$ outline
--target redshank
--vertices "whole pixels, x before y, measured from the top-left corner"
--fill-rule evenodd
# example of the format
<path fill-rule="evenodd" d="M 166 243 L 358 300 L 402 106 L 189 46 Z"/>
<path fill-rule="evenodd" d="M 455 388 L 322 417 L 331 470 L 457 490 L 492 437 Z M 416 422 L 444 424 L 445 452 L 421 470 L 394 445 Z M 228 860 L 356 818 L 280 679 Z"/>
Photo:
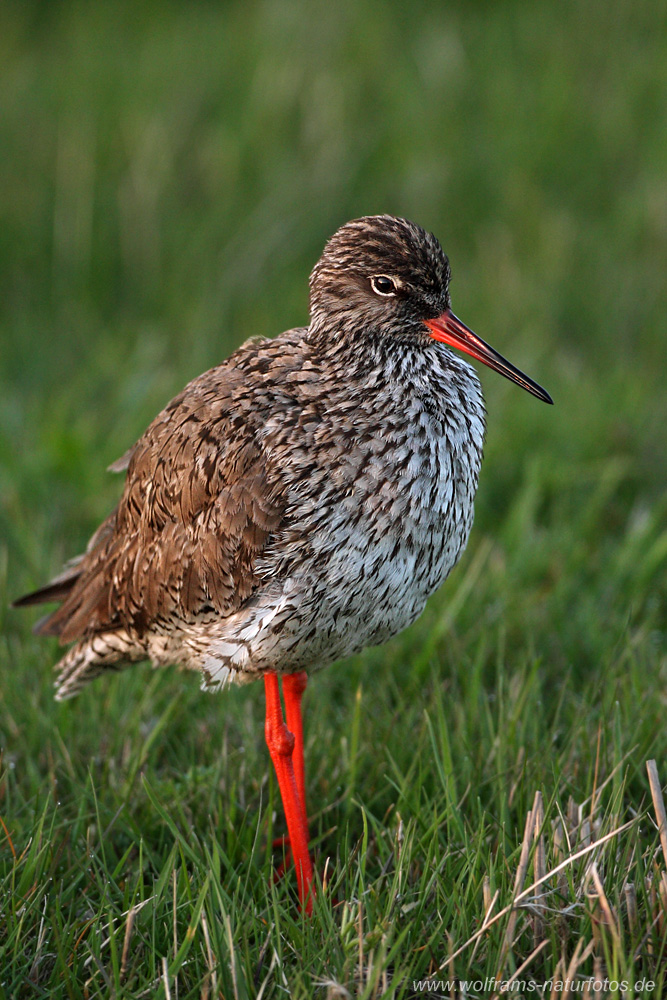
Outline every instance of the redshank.
<path fill-rule="evenodd" d="M 551 396 L 467 328 L 450 310 L 448 260 L 434 236 L 404 219 L 376 215 L 349 222 L 332 235 L 310 277 L 310 324 L 271 339 L 251 338 L 220 365 L 195 379 L 161 411 L 136 444 L 110 468 L 127 474 L 120 503 L 94 534 L 86 550 L 47 586 L 16 601 L 16 606 L 59 600 L 60 606 L 36 625 L 35 632 L 75 644 L 59 662 L 56 699 L 68 699 L 98 675 L 148 658 L 157 666 L 173 664 L 200 671 L 204 690 L 219 691 L 229 683 L 264 679 L 266 699 L 266 741 L 279 781 L 302 906 L 310 913 L 315 886 L 308 846 L 301 701 L 309 672 L 397 634 L 415 620 L 460 557 L 471 528 L 485 429 L 485 408 L 476 371 L 449 348 L 459 348 L 550 404 Z M 279 675 L 282 679 L 285 718 L 281 706 Z"/>

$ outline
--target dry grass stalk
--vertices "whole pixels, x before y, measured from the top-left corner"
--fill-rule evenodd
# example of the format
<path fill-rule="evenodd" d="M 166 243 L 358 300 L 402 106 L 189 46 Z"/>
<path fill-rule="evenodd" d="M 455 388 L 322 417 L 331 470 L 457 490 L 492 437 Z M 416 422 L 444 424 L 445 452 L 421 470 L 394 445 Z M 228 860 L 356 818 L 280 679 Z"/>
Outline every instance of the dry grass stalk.
<path fill-rule="evenodd" d="M 450 933 L 447 930 L 448 954 L 447 965 L 449 984 L 450 982 L 450 1000 L 455 1000 L 455 966 L 453 958 L 453 941 Z"/>
<path fill-rule="evenodd" d="M 646 955 L 653 956 L 654 951 L 653 946 L 653 931 L 659 921 L 661 914 L 657 913 L 653 918 L 645 933 L 635 949 L 634 956 L 635 960 L 642 960 Z"/>
<path fill-rule="evenodd" d="M 657 769 L 656 761 L 653 759 L 646 762 L 647 771 L 660 838 L 664 860 L 667 866 L 667 815 L 663 796 Z"/>
<path fill-rule="evenodd" d="M 660 902 L 660 911 L 658 917 L 658 924 L 661 936 L 663 939 L 667 928 L 667 873 L 663 871 L 660 881 L 658 891 Z"/>
<path fill-rule="evenodd" d="M 565 823 L 565 818 L 559 810 L 559 814 L 553 826 L 552 849 L 555 865 L 560 865 L 565 858 L 565 848 L 569 846 L 569 839 Z M 558 898 L 563 901 L 567 898 L 568 890 L 568 883 L 566 871 L 562 869 L 557 878 L 555 887 Z M 562 918 L 559 922 L 559 933 L 564 940 L 569 934 L 567 921 Z"/>
<path fill-rule="evenodd" d="M 587 994 L 590 996 L 600 996 L 602 990 L 602 986 L 606 977 L 606 972 L 602 958 L 598 955 L 593 955 L 593 976 L 588 985 Z"/>
<path fill-rule="evenodd" d="M 146 899 L 136 904 L 127 911 L 123 912 L 119 917 L 128 917 L 132 909 L 135 915 L 146 906 L 155 900 L 155 896 L 151 896 Z M 110 936 L 109 932 L 112 926 L 115 928 L 118 919 L 114 919 L 109 922 L 101 929 L 101 933 L 107 933 L 107 935 L 102 941 L 100 945 L 100 949 L 105 949 L 109 944 L 110 940 Z M 84 967 L 88 967 L 94 960 L 94 955 L 91 953 L 84 961 Z M 81 938 L 85 932 L 82 932 Z M 127 935 L 127 927 L 126 932 Z"/>
<path fill-rule="evenodd" d="M 455 959 L 480 938 L 489 928 L 507 915 L 522 901 L 532 894 L 541 884 L 557 875 L 567 867 L 599 847 L 628 830 L 638 822 L 636 817 L 599 838 L 591 844 L 581 849 L 567 858 L 548 872 L 540 882 L 535 882 L 516 896 L 511 903 L 498 912 L 485 926 L 481 927 L 465 942 L 454 952 L 451 958 Z M 442 964 L 439 969 L 445 968 Z"/>
<path fill-rule="evenodd" d="M 565 833 L 564 832 L 563 821 L 560 814 L 553 823 L 552 838 L 552 848 L 554 859 L 558 864 L 564 856 Z"/>
<path fill-rule="evenodd" d="M 537 791 L 535 797 L 535 801 L 533 809 L 534 817 L 534 824 L 533 837 L 535 842 L 534 857 L 534 879 L 536 883 L 543 881 L 546 875 L 546 856 L 543 830 L 544 822 L 544 807 L 541 792 Z M 544 904 L 540 901 L 536 901 L 535 906 L 537 911 L 533 917 L 533 935 L 534 947 L 537 948 L 544 935 L 544 921 L 540 912 L 544 910 Z"/>
<path fill-rule="evenodd" d="M 273 971 L 277 964 L 280 968 L 279 955 L 273 947 L 271 959 L 267 972 L 254 1000 L 262 1000 L 265 992 L 273 982 Z M 340 996 L 345 1000 L 349 1000 L 350 994 L 346 992 Z M 329 986 L 331 981 L 325 981 L 319 985 Z M 262 948 L 268 948 L 269 938 L 267 935 L 267 942 Z M 222 993 L 215 994 L 216 999 L 222 997 Z M 283 981 L 286 978 L 281 967 Z M 285 986 L 285 991 L 288 989 Z"/>
<path fill-rule="evenodd" d="M 330 858 L 331 857 L 327 856 L 324 866 L 322 876 L 322 891 L 325 896 L 327 894 L 328 886 L 328 881 L 330 862 Z"/>
<path fill-rule="evenodd" d="M 28 975 L 29 980 L 36 980 L 38 977 L 40 961 L 46 933 L 46 926 L 45 921 L 47 905 L 47 895 L 44 896 L 42 915 L 40 921 L 37 944 L 34 957 Z"/>
<path fill-rule="evenodd" d="M 581 815 L 581 807 L 578 807 L 571 794 L 568 798 L 567 810 L 566 814 L 567 818 L 567 824 L 566 828 L 569 830 L 576 830 L 579 828 Z"/>
<path fill-rule="evenodd" d="M 164 987 L 165 995 L 165 1000 L 171 1000 L 171 994 L 168 971 L 168 964 L 166 956 L 162 956 L 162 979 Z"/>
<path fill-rule="evenodd" d="M 491 898 L 490 879 L 488 875 L 485 875 L 483 879 L 482 892 L 483 890 L 483 905 L 485 913 L 489 913 L 488 912 L 491 902 Z"/>
<path fill-rule="evenodd" d="M 588 846 L 591 842 L 593 834 L 592 823 L 588 817 L 582 817 L 579 826 L 579 842 L 584 846 Z M 581 815 L 581 807 L 578 808 Z"/>
<path fill-rule="evenodd" d="M 236 954 L 234 946 L 234 940 L 231 922 L 229 914 L 225 913 L 223 918 L 228 941 L 230 958 L 230 967 L 232 979 L 232 987 L 235 1000 L 238 1000 L 238 987 L 236 963 Z"/>
<path fill-rule="evenodd" d="M 351 994 L 349 992 L 343 985 L 332 981 L 327 981 L 317 984 L 319 985 L 326 986 L 327 989 L 326 1000 L 352 1000 Z"/>
<path fill-rule="evenodd" d="M 202 992 L 202 1000 L 205 1000 L 204 993 L 204 987 L 206 991 L 207 998 L 209 990 L 212 986 L 213 996 L 217 997 L 218 993 L 217 980 L 217 964 L 214 958 L 211 945 L 208 925 L 204 911 L 202 909 L 201 922 L 206 948 L 207 974 Z"/>
<path fill-rule="evenodd" d="M 487 890 L 490 895 L 490 883 L 487 875 L 485 877 L 483 887 L 484 901 L 485 911 L 481 927 L 482 930 L 489 923 L 491 913 L 497 901 L 499 894 L 497 889 L 489 900 L 487 905 Z M 478 938 L 474 945 L 471 957 L 471 962 L 474 960 L 480 943 L 481 938 Z"/>
<path fill-rule="evenodd" d="M 594 942 L 590 941 L 587 945 L 584 938 L 580 938 L 576 946 L 564 976 L 564 980 L 567 985 L 564 992 L 556 994 L 552 992 L 552 996 L 557 996 L 561 997 L 565 1000 L 573 995 L 576 995 L 570 987 L 577 977 L 579 968 L 588 958 L 591 954 L 594 948 Z"/>
<path fill-rule="evenodd" d="M 556 990 L 556 983 L 562 982 L 564 977 L 564 961 L 562 955 L 558 961 L 554 971 L 552 988 L 550 994 L 550 1000 L 554 1000 L 556 997 L 560 1000 L 562 1000 L 562 992 Z"/>
<path fill-rule="evenodd" d="M 590 815 L 591 823 L 593 823 L 597 804 L 597 797 L 599 793 L 598 788 L 598 782 L 600 755 L 600 750 L 602 730 L 602 723 L 599 722 L 598 727 L 597 742 L 595 764 L 593 783 L 593 788 L 590 799 Z"/>
<path fill-rule="evenodd" d="M 634 936 L 637 926 L 637 905 L 636 892 L 634 883 L 626 883 L 624 891 L 626 903 L 626 908 L 628 920 L 628 924 L 631 932 Z"/>
<path fill-rule="evenodd" d="M 512 984 L 522 975 L 532 962 L 549 943 L 545 937 L 517 969 L 509 978 L 504 985 L 503 993 L 511 993 Z M 494 993 L 491 1000 L 499 1000 L 501 994 Z"/>
<path fill-rule="evenodd" d="M 173 914 L 173 949 L 174 959 L 176 959 L 178 952 L 177 917 L 177 871 L 175 866 L 172 872 L 172 892 Z M 175 994 L 176 1000 L 178 1000 L 178 973 L 175 976 Z"/>
<path fill-rule="evenodd" d="M 137 910 L 137 906 L 133 906 L 128 912 L 126 922 L 123 945 L 119 977 L 121 982 L 125 979 L 129 960 L 129 953 L 134 923 Z"/>
<path fill-rule="evenodd" d="M 13 857 L 14 861 L 16 861 L 16 851 L 11 837 L 8 829 L 1 816 L 0 817 L 0 824 L 3 829 L 11 852 Z"/>
<path fill-rule="evenodd" d="M 363 915 L 363 905 L 361 899 L 358 904 L 357 928 L 358 938 L 358 955 L 359 977 L 359 981 L 363 983 L 364 955 Z"/>
<path fill-rule="evenodd" d="M 528 812 L 524 832 L 519 861 L 515 877 L 513 895 L 515 902 L 523 887 L 529 864 L 531 846 L 535 829 L 536 805 L 540 793 L 536 792 L 533 808 Z M 497 980 L 502 979 L 506 960 L 513 942 L 519 911 L 512 906 L 504 938 L 499 965 L 496 975 Z"/>
<path fill-rule="evenodd" d="M 588 905 L 588 911 L 591 923 L 592 939 L 596 952 L 599 952 L 603 946 L 603 942 L 602 933 L 600 928 L 601 920 L 601 904 L 598 894 L 593 890 L 586 893 L 586 897 Z"/>
<path fill-rule="evenodd" d="M 612 907 L 605 892 L 604 887 L 595 862 L 593 862 L 590 869 L 591 874 L 604 919 L 600 924 L 608 928 L 616 945 L 620 945 L 620 935 L 617 920 Z"/>

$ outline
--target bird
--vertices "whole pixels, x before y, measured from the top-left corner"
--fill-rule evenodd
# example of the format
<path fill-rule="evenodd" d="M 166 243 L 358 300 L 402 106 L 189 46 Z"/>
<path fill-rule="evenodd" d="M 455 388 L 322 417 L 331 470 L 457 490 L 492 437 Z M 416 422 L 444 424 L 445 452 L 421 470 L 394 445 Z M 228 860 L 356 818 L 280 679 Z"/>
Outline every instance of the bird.
<path fill-rule="evenodd" d="M 57 636 L 69 649 L 57 665 L 56 699 L 69 699 L 97 676 L 145 660 L 199 671 L 203 690 L 216 692 L 231 684 L 263 679 L 266 700 L 265 737 L 280 787 L 301 908 L 311 915 L 317 889 L 309 847 L 301 703 L 310 673 L 369 646 L 382 644 L 411 624 L 459 560 L 471 531 L 487 417 L 478 374 L 456 349 L 489 366 L 547 404 L 551 396 L 468 328 L 451 312 L 449 261 L 435 235 L 403 218 L 376 214 L 344 223 L 329 239 L 309 278 L 309 324 L 270 338 L 252 337 L 220 364 L 194 379 L 160 412 L 137 442 L 109 470 L 126 474 L 120 502 L 93 535 L 86 549 L 46 586 L 15 601 L 15 606 L 58 601 L 59 606 L 34 626 L 37 634 Z"/>

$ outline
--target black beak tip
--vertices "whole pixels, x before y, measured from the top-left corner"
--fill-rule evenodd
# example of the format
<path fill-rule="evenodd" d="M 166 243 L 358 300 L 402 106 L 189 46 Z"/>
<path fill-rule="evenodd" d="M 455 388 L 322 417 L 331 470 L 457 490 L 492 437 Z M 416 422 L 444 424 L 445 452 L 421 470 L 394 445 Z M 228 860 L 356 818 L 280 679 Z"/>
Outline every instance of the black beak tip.
<path fill-rule="evenodd" d="M 550 405 L 553 405 L 553 400 L 550 394 L 542 386 L 530 379 L 524 376 L 524 381 L 519 382 L 524 388 L 537 398 Z"/>

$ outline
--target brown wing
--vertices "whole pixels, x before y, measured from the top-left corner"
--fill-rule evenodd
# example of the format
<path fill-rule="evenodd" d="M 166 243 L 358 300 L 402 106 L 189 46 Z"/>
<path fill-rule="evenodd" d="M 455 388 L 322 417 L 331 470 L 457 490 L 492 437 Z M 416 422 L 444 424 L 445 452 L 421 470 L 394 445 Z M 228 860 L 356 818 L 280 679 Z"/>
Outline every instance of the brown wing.
<path fill-rule="evenodd" d="M 61 599 L 63 604 L 37 626 L 41 634 L 57 634 L 65 644 L 83 636 L 123 627 L 140 635 L 164 621 L 189 620 L 208 607 L 226 616 L 239 607 L 258 587 L 257 558 L 283 520 L 286 504 L 285 489 L 278 471 L 261 446 L 261 427 L 275 407 L 268 392 L 251 393 L 244 371 L 229 362 L 198 377 L 163 410 L 129 454 L 125 487 L 119 505 L 91 539 L 87 551 L 47 587 L 16 603 Z"/>

